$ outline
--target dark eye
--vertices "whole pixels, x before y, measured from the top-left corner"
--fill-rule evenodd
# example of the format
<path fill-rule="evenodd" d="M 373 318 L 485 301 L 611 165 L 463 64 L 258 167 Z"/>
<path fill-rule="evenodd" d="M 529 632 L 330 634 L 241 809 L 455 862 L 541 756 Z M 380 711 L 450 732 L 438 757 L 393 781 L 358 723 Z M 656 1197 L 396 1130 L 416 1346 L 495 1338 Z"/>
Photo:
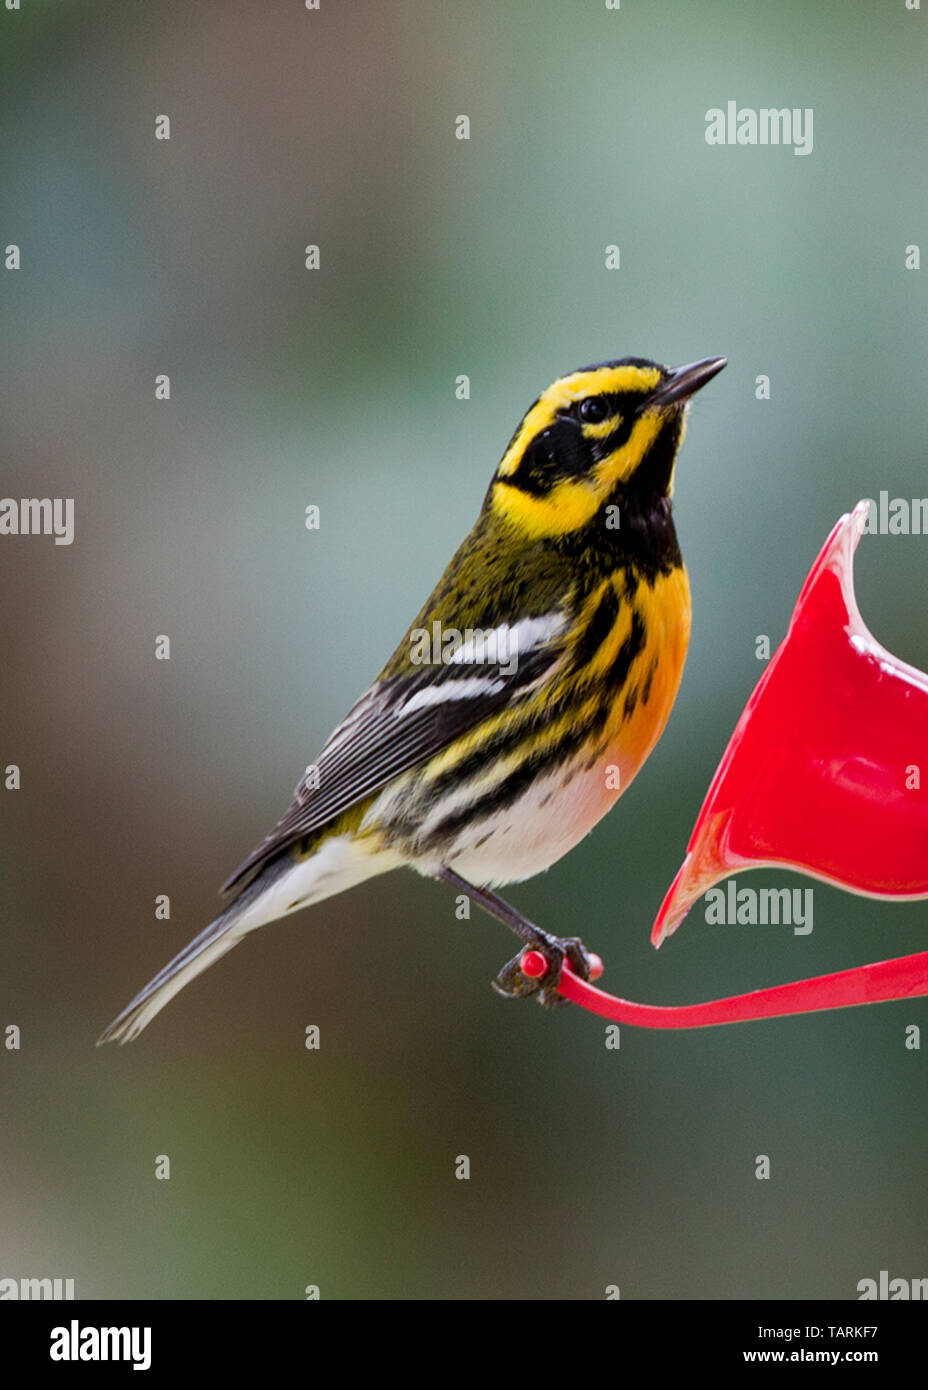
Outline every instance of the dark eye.
<path fill-rule="evenodd" d="M 608 417 L 608 408 L 606 404 L 601 398 L 594 397 L 583 400 L 580 405 L 579 412 L 580 418 L 586 423 L 595 424 L 600 423 Z"/>

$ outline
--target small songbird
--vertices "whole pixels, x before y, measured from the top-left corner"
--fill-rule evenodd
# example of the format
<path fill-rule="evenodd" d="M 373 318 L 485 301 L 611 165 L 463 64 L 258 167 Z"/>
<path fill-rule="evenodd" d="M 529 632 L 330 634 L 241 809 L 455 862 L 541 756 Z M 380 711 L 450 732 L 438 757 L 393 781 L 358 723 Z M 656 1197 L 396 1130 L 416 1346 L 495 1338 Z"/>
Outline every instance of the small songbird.
<path fill-rule="evenodd" d="M 553 383 L 527 411 L 503 455 L 474 526 L 382 672 L 338 726 L 302 779 L 282 820 L 222 888 L 232 899 L 219 916 L 154 978 L 104 1032 L 99 1042 L 134 1039 L 176 993 L 256 928 L 402 864 L 450 883 L 547 955 L 554 968 L 540 982 L 527 979 L 515 957 L 495 981 L 500 992 L 514 996 L 535 993 L 546 1006 L 563 1001 L 556 987 L 565 958 L 586 979 L 591 965 L 580 941 L 543 932 L 490 890 L 546 870 L 590 831 L 632 781 L 663 731 L 681 679 L 690 631 L 690 590 L 671 515 L 674 469 L 689 399 L 727 364 L 724 357 L 708 358 L 675 370 L 629 357 L 577 370 Z"/>

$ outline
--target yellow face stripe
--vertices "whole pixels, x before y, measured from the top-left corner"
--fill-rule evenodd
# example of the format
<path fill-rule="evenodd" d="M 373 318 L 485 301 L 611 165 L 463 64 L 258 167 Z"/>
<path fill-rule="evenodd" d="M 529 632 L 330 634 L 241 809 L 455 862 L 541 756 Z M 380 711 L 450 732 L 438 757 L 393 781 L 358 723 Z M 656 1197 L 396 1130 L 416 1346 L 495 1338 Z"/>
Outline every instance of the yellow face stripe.
<path fill-rule="evenodd" d="M 497 515 L 517 529 L 528 539 L 536 539 L 547 536 L 565 535 L 586 525 L 596 513 L 600 504 L 595 493 L 588 482 L 583 480 L 565 480 L 555 485 L 547 494 L 541 497 L 532 496 L 500 480 L 494 485 L 493 506 Z"/>
<path fill-rule="evenodd" d="M 496 513 L 530 539 L 567 534 L 588 524 L 616 487 L 630 478 L 659 434 L 663 421 L 660 411 L 645 411 L 635 424 L 627 442 L 607 456 L 585 478 L 565 479 L 557 483 L 543 496 L 534 496 L 500 479 L 494 484 L 493 505 Z M 633 370 L 641 377 L 640 369 L 620 369 Z"/>
<path fill-rule="evenodd" d="M 594 424 L 582 424 L 581 431 L 584 437 L 590 439 L 604 438 L 620 426 L 622 417 L 616 413 L 601 422 Z"/>
<path fill-rule="evenodd" d="M 661 379 L 661 373 L 657 368 L 649 369 L 629 365 L 572 373 L 560 379 L 547 389 L 526 415 L 519 430 L 501 461 L 498 471 L 500 477 L 508 476 L 515 472 L 526 448 L 533 438 L 554 423 L 558 413 L 586 396 L 634 391 L 646 392 L 655 389 Z"/>
<path fill-rule="evenodd" d="M 627 482 L 657 438 L 665 421 L 659 409 L 644 412 L 636 422 L 626 443 L 611 453 L 594 468 L 593 475 L 599 500 L 604 500 L 618 484 Z"/>

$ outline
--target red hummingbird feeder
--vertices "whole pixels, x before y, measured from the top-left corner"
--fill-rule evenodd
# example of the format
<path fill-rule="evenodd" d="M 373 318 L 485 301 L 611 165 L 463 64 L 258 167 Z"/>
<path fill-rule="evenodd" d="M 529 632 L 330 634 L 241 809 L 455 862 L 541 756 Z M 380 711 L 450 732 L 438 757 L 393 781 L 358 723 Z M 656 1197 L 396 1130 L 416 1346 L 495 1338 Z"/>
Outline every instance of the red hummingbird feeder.
<path fill-rule="evenodd" d="M 928 772 L 928 675 L 892 656 L 870 633 L 859 613 L 854 592 L 853 559 L 871 505 L 865 500 L 837 522 L 802 587 L 787 634 L 743 710 L 700 810 L 683 863 L 661 905 L 651 935 L 656 947 L 676 930 L 690 909 L 709 888 L 734 873 L 768 865 L 797 870 L 857 893 L 881 898 L 912 899 L 928 897 L 928 802 L 919 787 L 921 770 Z M 572 1002 L 615 1021 L 654 1027 L 694 1027 L 928 995 L 928 951 L 728 998 L 685 1007 L 648 1007 L 607 994 L 564 967 L 558 989 Z M 530 974 L 544 973 L 538 960 L 522 958 Z"/>

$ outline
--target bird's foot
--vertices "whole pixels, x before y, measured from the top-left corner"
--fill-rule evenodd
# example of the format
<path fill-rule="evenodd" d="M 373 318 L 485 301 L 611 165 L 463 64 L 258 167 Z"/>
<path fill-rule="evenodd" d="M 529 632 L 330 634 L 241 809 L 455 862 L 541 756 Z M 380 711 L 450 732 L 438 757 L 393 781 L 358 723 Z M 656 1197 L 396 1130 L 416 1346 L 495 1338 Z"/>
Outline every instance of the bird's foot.
<path fill-rule="evenodd" d="M 594 959 L 586 949 L 581 939 L 577 937 L 558 938 L 539 931 L 539 941 L 524 949 L 504 967 L 492 983 L 495 990 L 505 998 L 520 998 L 534 995 L 543 1007 L 552 1008 L 570 1003 L 560 992 L 558 987 L 565 962 L 569 963 L 571 970 L 583 980 L 589 981 L 594 971 Z"/>

